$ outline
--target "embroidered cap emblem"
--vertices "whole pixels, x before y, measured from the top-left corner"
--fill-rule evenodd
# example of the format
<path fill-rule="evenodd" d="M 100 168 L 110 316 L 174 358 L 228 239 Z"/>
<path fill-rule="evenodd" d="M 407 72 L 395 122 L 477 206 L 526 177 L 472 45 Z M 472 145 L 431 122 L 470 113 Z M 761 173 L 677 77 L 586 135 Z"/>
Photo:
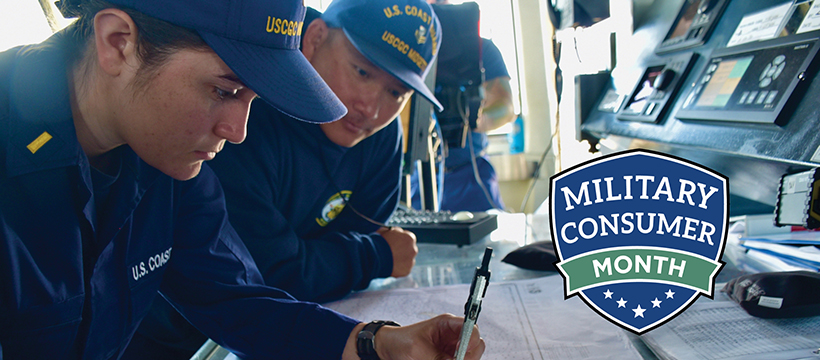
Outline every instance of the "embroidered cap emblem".
<path fill-rule="evenodd" d="M 415 31 L 415 37 L 417 41 L 418 44 L 422 44 L 426 43 L 427 37 L 427 32 L 425 28 L 423 26 L 419 26 L 419 29 Z"/>

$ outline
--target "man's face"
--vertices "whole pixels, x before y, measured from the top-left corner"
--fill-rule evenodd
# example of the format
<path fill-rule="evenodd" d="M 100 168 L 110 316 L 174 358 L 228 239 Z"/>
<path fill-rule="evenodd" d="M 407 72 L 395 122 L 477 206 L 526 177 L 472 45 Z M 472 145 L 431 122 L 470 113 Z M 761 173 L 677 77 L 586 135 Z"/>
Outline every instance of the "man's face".
<path fill-rule="evenodd" d="M 144 87 L 128 86 L 121 97 L 123 106 L 117 117 L 119 134 L 143 160 L 175 179 L 186 180 L 198 175 L 203 162 L 214 158 L 223 147 L 226 140 L 236 144 L 242 142 L 246 135 L 247 117 L 251 101 L 256 97 L 255 93 L 243 85 L 223 61 L 213 51 L 181 50 L 171 56 L 168 61 L 152 74 Z"/>
<path fill-rule="evenodd" d="M 324 80 L 348 109 L 348 114 L 341 120 L 320 125 L 327 137 L 337 145 L 351 147 L 383 128 L 394 120 L 412 94 L 412 90 L 407 87 L 400 81 L 365 58 L 347 38 L 341 30 L 330 29 L 334 34 L 308 55 L 308 59 Z"/>

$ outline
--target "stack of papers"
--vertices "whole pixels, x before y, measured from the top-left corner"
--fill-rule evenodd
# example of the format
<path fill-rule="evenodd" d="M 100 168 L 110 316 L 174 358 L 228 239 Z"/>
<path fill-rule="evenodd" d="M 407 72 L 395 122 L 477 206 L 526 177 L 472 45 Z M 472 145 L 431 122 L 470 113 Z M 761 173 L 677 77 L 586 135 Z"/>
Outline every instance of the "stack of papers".
<path fill-rule="evenodd" d="M 740 237 L 741 246 L 749 250 L 750 254 L 755 252 L 775 257 L 778 259 L 795 267 L 816 271 L 820 271 L 820 247 L 820 231 L 801 231 L 782 234 L 770 235 L 754 237 Z"/>

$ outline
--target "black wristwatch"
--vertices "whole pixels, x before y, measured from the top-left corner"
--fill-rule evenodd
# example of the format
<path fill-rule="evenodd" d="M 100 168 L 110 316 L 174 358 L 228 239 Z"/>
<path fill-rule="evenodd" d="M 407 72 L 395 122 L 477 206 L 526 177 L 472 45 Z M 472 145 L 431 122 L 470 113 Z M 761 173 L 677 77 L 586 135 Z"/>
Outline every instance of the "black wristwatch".
<path fill-rule="evenodd" d="M 382 327 L 386 325 L 397 326 L 402 326 L 394 321 L 377 320 L 369 323 L 358 333 L 357 340 L 357 353 L 362 360 L 380 360 L 376 352 L 374 344 L 375 333 Z"/>

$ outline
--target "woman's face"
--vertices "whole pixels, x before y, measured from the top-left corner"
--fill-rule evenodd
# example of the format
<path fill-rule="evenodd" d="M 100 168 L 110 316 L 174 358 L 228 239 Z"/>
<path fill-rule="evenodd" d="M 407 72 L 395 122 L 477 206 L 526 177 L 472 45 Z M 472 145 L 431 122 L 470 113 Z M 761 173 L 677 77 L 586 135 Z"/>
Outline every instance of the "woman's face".
<path fill-rule="evenodd" d="M 129 86 L 124 89 L 120 109 L 114 109 L 118 132 L 125 142 L 147 163 L 177 180 L 191 179 L 199 173 L 203 161 L 212 160 L 223 147 L 226 141 L 238 144 L 245 139 L 250 102 L 257 96 L 253 91 L 245 87 L 232 71 L 213 51 L 195 50 L 181 50 L 170 56 L 167 62 L 153 72 L 142 87 Z"/>

